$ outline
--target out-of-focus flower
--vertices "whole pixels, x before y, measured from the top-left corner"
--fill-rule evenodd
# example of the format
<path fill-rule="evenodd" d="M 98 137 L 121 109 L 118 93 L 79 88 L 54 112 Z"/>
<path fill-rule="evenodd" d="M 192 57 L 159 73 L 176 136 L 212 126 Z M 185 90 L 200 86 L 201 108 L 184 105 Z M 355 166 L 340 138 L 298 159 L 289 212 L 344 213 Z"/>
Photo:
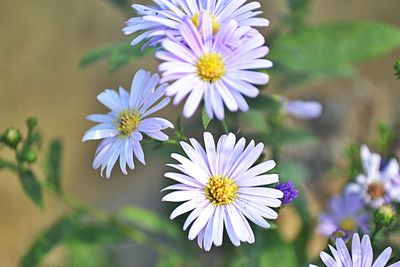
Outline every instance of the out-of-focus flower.
<path fill-rule="evenodd" d="M 101 174 L 106 168 L 106 177 L 110 177 L 111 171 L 119 157 L 119 164 L 122 172 L 127 175 L 126 164 L 130 169 L 134 169 L 133 153 L 141 163 L 145 164 L 145 160 L 143 151 L 140 142 L 143 138 L 142 133 L 157 140 L 164 141 L 168 140 L 168 136 L 161 131 L 173 127 L 172 123 L 162 118 L 154 117 L 149 118 L 147 117 L 163 108 L 170 102 L 170 98 L 163 98 L 167 85 L 161 85 L 156 89 L 160 77 L 156 74 L 152 75 L 144 70 L 139 70 L 133 78 L 130 94 L 121 87 L 119 89 L 119 93 L 113 90 L 107 89 L 96 97 L 99 101 L 112 111 L 107 114 L 94 114 L 87 117 L 88 120 L 100 123 L 87 131 L 83 137 L 82 141 L 104 139 L 97 148 L 93 166 L 94 170 L 101 166 Z"/>
<path fill-rule="evenodd" d="M 356 183 L 352 183 L 347 187 L 347 191 L 358 194 L 364 199 L 367 204 L 374 208 L 378 208 L 386 203 L 396 202 L 400 202 L 400 186 L 397 182 L 399 175 L 399 162 L 395 159 L 391 159 L 383 170 L 380 170 L 381 162 L 381 156 L 375 153 L 371 153 L 367 147 L 364 144 L 361 148 L 361 158 L 363 167 L 365 174 L 361 174 L 356 177 Z"/>
<path fill-rule="evenodd" d="M 289 204 L 295 200 L 298 196 L 298 191 L 296 190 L 294 185 L 292 181 L 288 181 L 286 182 L 281 184 L 277 184 L 275 188 L 283 192 L 284 195 L 283 196 L 281 199 L 282 203 L 282 206 Z"/>
<path fill-rule="evenodd" d="M 378 225 L 382 227 L 388 227 L 392 225 L 396 218 L 396 211 L 392 205 L 388 204 L 381 206 L 380 208 L 375 211 L 375 220 L 377 224 Z"/>
<path fill-rule="evenodd" d="M 243 95 L 250 97 L 256 97 L 260 92 L 253 84 L 262 85 L 267 83 L 269 79 L 268 75 L 264 73 L 253 71 L 255 69 L 264 69 L 272 66 L 272 62 L 263 58 L 268 52 L 268 48 L 264 44 L 265 40 L 261 34 L 255 35 L 251 38 L 245 40 L 242 46 L 232 49 L 221 43 L 222 40 L 226 40 L 235 35 L 240 37 L 243 32 L 235 21 L 231 21 L 212 38 L 212 18 L 207 14 L 201 14 L 201 29 L 198 29 L 190 19 L 186 19 L 179 29 L 187 45 L 171 40 L 166 40 L 161 43 L 165 51 L 158 51 L 155 56 L 164 61 L 158 68 L 163 74 L 162 82 L 175 81 L 168 88 L 166 92 L 167 96 L 175 96 L 173 104 L 178 104 L 188 95 L 183 111 L 184 117 L 192 117 L 203 98 L 206 111 L 210 118 L 214 118 L 214 114 L 220 121 L 225 117 L 224 104 L 232 113 L 238 110 L 247 111 L 249 107 Z"/>
<path fill-rule="evenodd" d="M 209 252 L 213 243 L 217 247 L 222 245 L 224 227 L 231 241 L 235 246 L 239 246 L 241 242 L 255 243 L 254 234 L 247 219 L 264 228 L 269 228 L 270 224 L 264 219 L 277 219 L 278 215 L 271 207 L 276 208 L 281 206 L 282 191 L 272 188 L 265 187 L 265 185 L 278 183 L 278 174 L 264 174 L 275 167 L 275 162 L 271 160 L 252 166 L 260 156 L 264 147 L 263 143 L 256 144 L 252 140 L 246 148 L 246 140 L 242 138 L 236 142 L 236 136 L 231 133 L 220 137 L 216 145 L 210 132 L 204 134 L 205 149 L 194 139 L 190 139 L 190 144 L 183 142 L 180 143 L 188 158 L 178 154 L 172 154 L 172 157 L 180 163 L 168 165 L 180 171 L 180 173 L 168 172 L 164 176 L 180 183 L 168 187 L 164 189 L 174 191 L 163 197 L 163 201 L 176 202 L 184 202 L 171 213 L 170 218 L 173 219 L 180 215 L 191 211 L 184 224 L 183 229 L 185 230 L 192 224 L 188 236 L 191 241 L 197 237 L 198 245 Z"/>
<path fill-rule="evenodd" d="M 370 239 L 368 235 L 364 235 L 362 241 L 357 233 L 353 235 L 352 241 L 351 252 L 351 257 L 344 241 L 340 238 L 336 239 L 336 248 L 329 246 L 333 257 L 327 253 L 323 251 L 319 254 L 321 259 L 327 267 L 385 267 L 389 260 L 392 252 L 392 249 L 389 247 L 384 250 L 373 263 L 373 250 Z M 387 267 L 400 267 L 400 262 L 395 262 Z M 316 267 L 316 265 L 310 264 L 310 267 Z"/>
<path fill-rule="evenodd" d="M 188 18 L 194 23 L 196 27 L 200 27 L 200 18 L 202 14 L 208 14 L 211 18 L 212 26 L 212 32 L 215 34 L 232 20 L 235 20 L 239 25 L 249 28 L 253 26 L 268 26 L 270 22 L 266 19 L 256 17 L 263 12 L 257 10 L 261 6 L 259 2 L 252 2 L 245 4 L 246 0 L 189 0 L 185 1 L 181 0 L 153 0 L 158 6 L 147 6 L 136 4 L 132 6 L 140 16 L 131 18 L 126 22 L 127 26 L 122 31 L 127 35 L 142 31 L 142 33 L 133 40 L 131 44 L 133 46 L 144 40 L 149 40 L 146 45 L 154 46 L 158 44 L 161 40 L 167 36 L 175 36 L 179 35 L 179 28 L 183 21 Z"/>
<path fill-rule="evenodd" d="M 321 115 L 323 108 L 320 102 L 314 101 L 291 100 L 290 100 L 284 100 L 283 106 L 283 110 L 287 113 L 298 118 L 303 119 L 312 119 L 319 118 Z"/>
<path fill-rule="evenodd" d="M 329 205 L 329 211 L 320 215 L 320 219 L 318 227 L 318 231 L 322 234 L 330 238 L 337 230 L 341 230 L 349 232 L 351 234 L 361 229 L 364 233 L 368 233 L 368 225 L 369 217 L 364 211 L 364 202 L 358 195 L 346 193 L 342 195 L 334 197 L 330 200 Z"/>

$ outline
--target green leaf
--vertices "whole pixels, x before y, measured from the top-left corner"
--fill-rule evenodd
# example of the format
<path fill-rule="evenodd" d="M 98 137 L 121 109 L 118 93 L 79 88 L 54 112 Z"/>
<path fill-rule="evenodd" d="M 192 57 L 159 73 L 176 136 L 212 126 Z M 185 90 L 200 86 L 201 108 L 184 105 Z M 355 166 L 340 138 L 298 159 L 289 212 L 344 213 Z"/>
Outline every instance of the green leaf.
<path fill-rule="evenodd" d="M 189 266 L 187 262 L 185 262 L 184 258 L 180 255 L 175 253 L 171 253 L 168 257 L 164 257 L 159 260 L 156 266 L 157 267 L 172 267 Z M 192 266 L 191 264 L 190 266 Z"/>
<path fill-rule="evenodd" d="M 145 230 L 155 233 L 166 235 L 175 240 L 180 240 L 182 235 L 182 231 L 171 221 L 159 216 L 155 213 L 146 209 L 131 206 L 121 210 L 119 214 L 120 217 L 126 219 L 130 221 L 139 227 Z"/>
<path fill-rule="evenodd" d="M 298 262 L 294 248 L 288 244 L 284 244 L 280 243 L 269 247 L 263 251 L 260 258 L 260 262 L 259 267 L 268 267 L 272 266 L 277 267 L 288 267 L 301 266 Z"/>
<path fill-rule="evenodd" d="M 282 106 L 282 102 L 279 96 L 271 95 L 261 95 L 254 99 L 250 99 L 248 102 L 251 109 L 254 109 L 260 111 L 274 113 L 279 112 Z"/>
<path fill-rule="evenodd" d="M 2 160 L 1 158 L 0 161 L 0 170 L 3 169 L 8 169 L 14 171 L 18 171 L 18 168 L 16 164 L 12 162 Z"/>
<path fill-rule="evenodd" d="M 262 113 L 256 111 L 248 110 L 250 111 L 244 113 L 240 113 L 240 119 L 245 122 L 253 128 L 258 132 L 262 132 L 267 130 L 268 126 L 266 120 L 266 119 Z"/>
<path fill-rule="evenodd" d="M 76 224 L 81 216 L 81 213 L 77 213 L 72 215 L 63 217 L 54 223 L 50 228 L 45 231 L 36 239 L 22 259 L 19 266 L 22 267 L 33 267 L 37 266 L 50 251 L 56 246 L 69 238 L 73 234 Z"/>
<path fill-rule="evenodd" d="M 284 128 L 272 129 L 274 131 L 264 134 L 259 134 L 258 137 L 266 142 L 266 143 L 271 144 L 279 144 L 283 145 L 294 144 L 299 144 L 315 142 L 316 141 L 316 137 L 310 133 L 298 128 L 288 127 L 282 127 Z"/>
<path fill-rule="evenodd" d="M 61 164 L 62 148 L 62 144 L 59 140 L 55 140 L 50 143 L 50 144 L 46 159 L 45 165 L 46 172 L 47 174 L 46 181 L 50 188 L 56 192 L 60 192 L 61 190 L 60 178 L 61 176 Z"/>
<path fill-rule="evenodd" d="M 202 113 L 202 122 L 204 129 L 208 129 L 207 128 L 212 119 L 209 117 L 207 113 L 205 108 L 203 108 Z"/>
<path fill-rule="evenodd" d="M 19 177 L 23 188 L 25 192 L 31 199 L 39 208 L 43 208 L 43 204 L 42 189 L 40 184 L 37 180 L 34 174 L 31 170 L 20 170 L 19 173 Z"/>
<path fill-rule="evenodd" d="M 129 41 L 120 43 L 109 45 L 96 49 L 89 53 L 80 61 L 79 66 L 83 67 L 104 59 L 108 59 L 108 69 L 111 73 L 115 71 L 124 65 L 134 60 L 135 59 L 143 57 L 150 54 L 154 53 L 154 48 L 147 48 L 142 51 L 141 45 L 131 46 Z"/>
<path fill-rule="evenodd" d="M 68 264 L 63 266 L 76 267 L 105 267 L 112 266 L 112 264 L 107 253 L 106 249 L 103 244 L 92 243 L 88 244 L 86 243 L 82 243 L 78 241 L 67 241 L 66 245 L 68 256 Z M 96 255 L 95 257 L 92 255 Z"/>
<path fill-rule="evenodd" d="M 284 35 L 276 38 L 271 47 L 271 59 L 285 69 L 297 72 L 328 70 L 343 65 L 348 66 L 360 61 L 369 59 L 383 55 L 400 46 L 400 29 L 384 23 L 367 21 L 351 21 L 349 22 L 340 22 L 328 23 L 304 29 L 296 33 Z"/>

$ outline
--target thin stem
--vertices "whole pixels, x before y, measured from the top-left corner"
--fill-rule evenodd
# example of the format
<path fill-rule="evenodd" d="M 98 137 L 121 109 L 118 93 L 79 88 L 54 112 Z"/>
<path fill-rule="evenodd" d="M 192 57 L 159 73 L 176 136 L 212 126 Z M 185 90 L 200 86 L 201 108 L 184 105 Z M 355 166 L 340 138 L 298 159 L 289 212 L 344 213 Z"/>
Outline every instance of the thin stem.
<path fill-rule="evenodd" d="M 229 133 L 229 129 L 225 119 L 224 118 L 221 122 L 224 132 L 227 134 Z"/>

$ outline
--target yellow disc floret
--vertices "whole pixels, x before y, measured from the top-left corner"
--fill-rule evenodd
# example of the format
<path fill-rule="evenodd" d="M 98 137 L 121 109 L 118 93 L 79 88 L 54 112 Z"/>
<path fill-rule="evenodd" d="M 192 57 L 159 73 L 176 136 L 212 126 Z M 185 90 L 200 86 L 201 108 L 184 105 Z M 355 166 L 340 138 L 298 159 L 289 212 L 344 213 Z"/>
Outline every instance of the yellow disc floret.
<path fill-rule="evenodd" d="M 232 178 L 229 178 L 225 176 L 210 176 L 208 183 L 205 188 L 205 194 L 208 199 L 216 206 L 222 205 L 226 205 L 232 203 L 237 197 L 238 187 Z"/>
<path fill-rule="evenodd" d="M 222 56 L 216 53 L 209 53 L 201 56 L 199 60 L 197 61 L 196 65 L 197 69 L 197 73 L 202 80 L 203 78 L 203 80 L 211 83 L 216 81 L 222 78 L 222 77 L 225 73 L 225 66 L 223 61 Z"/>
<path fill-rule="evenodd" d="M 134 110 L 123 110 L 118 114 L 118 118 L 115 122 L 116 125 L 121 137 L 126 137 L 130 135 L 136 129 L 140 122 L 140 117 L 138 113 Z"/>
<path fill-rule="evenodd" d="M 340 222 L 340 223 L 339 227 L 344 230 L 347 231 L 354 232 L 356 228 L 356 224 L 355 220 L 349 217 L 345 218 Z"/>
<path fill-rule="evenodd" d="M 216 18 L 213 14 L 209 13 L 211 19 L 212 29 L 213 34 L 216 34 L 220 29 L 220 25 Z M 198 28 L 200 24 L 200 15 L 201 14 L 197 13 L 196 14 L 192 16 L 192 21 L 194 25 Z"/>

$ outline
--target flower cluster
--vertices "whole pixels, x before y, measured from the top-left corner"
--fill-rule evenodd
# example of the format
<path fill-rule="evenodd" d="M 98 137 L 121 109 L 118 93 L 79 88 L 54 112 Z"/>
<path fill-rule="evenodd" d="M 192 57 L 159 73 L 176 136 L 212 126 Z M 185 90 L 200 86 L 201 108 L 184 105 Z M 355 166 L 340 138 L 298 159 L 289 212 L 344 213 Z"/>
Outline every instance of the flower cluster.
<path fill-rule="evenodd" d="M 108 179 L 117 160 L 123 173 L 127 174 L 126 166 L 134 169 L 134 155 L 141 163 L 145 164 L 141 142 L 145 137 L 163 141 L 168 140 L 168 136 L 161 131 L 174 127 L 167 119 L 149 116 L 165 107 L 173 96 L 175 105 L 187 97 L 183 110 L 184 117 L 192 117 L 202 101 L 209 117 L 224 120 L 226 107 L 231 112 L 249 110 L 245 97 L 255 97 L 260 93 L 256 85 L 265 85 L 269 79 L 268 75 L 257 70 L 272 67 L 272 62 L 264 58 L 268 53 L 264 37 L 252 26 L 268 26 L 268 20 L 256 17 L 262 12 L 256 10 L 261 6 L 257 1 L 245 4 L 246 0 L 235 1 L 227 0 L 156 0 L 157 6 L 132 5 L 141 16 L 129 20 L 123 31 L 127 34 L 143 31 L 131 44 L 135 45 L 146 39 L 147 45 L 160 47 L 155 56 L 163 62 L 159 66 L 162 77 L 142 70 L 138 71 L 133 79 L 130 94 L 121 87 L 118 92 L 106 90 L 98 96 L 98 100 L 111 110 L 108 114 L 94 114 L 86 119 L 99 123 L 84 134 L 83 141 L 103 139 L 96 151 L 93 167 L 105 170 Z M 194 139 L 180 143 L 187 157 L 175 153 L 171 155 L 179 164 L 168 164 L 179 172 L 166 172 L 165 177 L 175 180 L 177 184 L 166 187 L 163 191 L 173 191 L 164 196 L 162 200 L 170 202 L 183 202 L 170 215 L 171 220 L 185 213 L 190 212 L 184 224 L 184 230 L 190 227 L 188 239 L 197 239 L 199 246 L 208 251 L 213 245 L 221 247 L 224 229 L 233 244 L 238 247 L 241 242 L 255 243 L 255 237 L 248 220 L 264 228 L 270 228 L 268 220 L 277 219 L 278 213 L 274 209 L 290 203 L 296 198 L 298 193 L 291 182 L 278 185 L 279 175 L 266 173 L 275 168 L 275 162 L 271 160 L 256 164 L 263 151 L 264 144 L 251 141 L 247 146 L 244 138 L 237 140 L 233 133 L 221 136 L 215 145 L 213 136 L 209 133 L 204 133 L 204 148 Z"/>

